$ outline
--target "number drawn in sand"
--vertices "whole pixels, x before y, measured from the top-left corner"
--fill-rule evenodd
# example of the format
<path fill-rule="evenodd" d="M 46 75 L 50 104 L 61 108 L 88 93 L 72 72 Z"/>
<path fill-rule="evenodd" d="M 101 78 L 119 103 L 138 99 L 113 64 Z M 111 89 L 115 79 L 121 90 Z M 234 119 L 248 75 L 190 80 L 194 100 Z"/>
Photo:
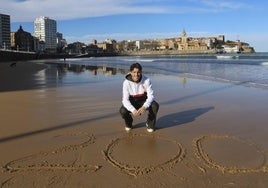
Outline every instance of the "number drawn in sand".
<path fill-rule="evenodd" d="M 108 144 L 106 149 L 103 153 L 106 160 L 122 172 L 134 177 L 148 174 L 152 172 L 165 170 L 167 168 L 172 168 L 177 162 L 182 161 L 185 156 L 185 150 L 180 143 L 175 141 L 156 136 L 137 134 L 129 135 L 124 137 L 115 139 L 109 144 Z"/>
<path fill-rule="evenodd" d="M 236 174 L 239 173 L 252 173 L 263 172 L 268 173 L 268 167 L 265 166 L 266 162 L 266 158 L 264 152 L 259 149 L 256 145 L 247 141 L 236 137 L 225 135 L 211 135 L 209 136 L 202 136 L 197 138 L 193 140 L 193 145 L 195 149 L 197 157 L 201 159 L 209 168 L 214 168 L 224 173 Z"/>
<path fill-rule="evenodd" d="M 94 172 L 100 169 L 100 166 L 96 165 L 84 164 L 77 164 L 79 163 L 74 151 L 84 148 L 90 144 L 93 144 L 95 141 L 95 137 L 86 133 L 75 133 L 77 134 L 62 135 L 58 135 L 53 138 L 68 137 L 68 139 L 77 141 L 78 139 L 78 144 L 68 145 L 64 146 L 51 151 L 39 152 L 39 153 L 24 157 L 11 161 L 2 167 L 3 172 L 15 172 L 19 171 L 48 170 L 48 171 L 61 170 L 76 172 L 82 172 L 80 171 L 89 172 Z M 70 161 L 70 157 L 65 160 L 66 156 L 63 156 L 67 154 L 72 156 Z"/>

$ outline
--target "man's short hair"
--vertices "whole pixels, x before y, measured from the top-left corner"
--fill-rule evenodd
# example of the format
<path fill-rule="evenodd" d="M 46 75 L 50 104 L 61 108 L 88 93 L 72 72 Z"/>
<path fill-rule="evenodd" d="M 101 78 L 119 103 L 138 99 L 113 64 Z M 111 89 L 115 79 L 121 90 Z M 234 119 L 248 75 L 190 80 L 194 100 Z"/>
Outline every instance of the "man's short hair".
<path fill-rule="evenodd" d="M 135 70 L 133 69 L 136 68 L 141 71 L 142 71 L 142 67 L 139 63 L 135 63 L 130 66 L 130 71 L 131 71 Z"/>

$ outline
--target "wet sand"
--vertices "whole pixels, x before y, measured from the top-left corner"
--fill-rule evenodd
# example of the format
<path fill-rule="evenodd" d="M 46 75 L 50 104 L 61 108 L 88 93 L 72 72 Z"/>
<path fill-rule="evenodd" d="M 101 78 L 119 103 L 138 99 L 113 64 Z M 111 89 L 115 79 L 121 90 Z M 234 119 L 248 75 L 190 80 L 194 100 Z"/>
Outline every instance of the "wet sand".
<path fill-rule="evenodd" d="M 150 76 L 153 83 L 156 99 L 160 105 L 156 131 L 152 133 L 146 133 L 145 122 L 146 114 L 134 119 L 134 128 L 130 133 L 126 133 L 118 111 L 121 104 L 121 92 L 122 80 L 117 80 L 73 86 L 32 89 L 28 87 L 21 87 L 13 80 L 19 80 L 18 84 L 24 83 L 22 78 L 26 77 L 27 70 L 29 74 L 44 68 L 43 65 L 32 65 L 31 69 L 25 69 L 28 65 L 13 67 L 14 71 L 7 65 L 0 64 L 1 85 L 6 87 L 6 79 L 13 83 L 6 91 L 0 91 L 1 116 L 0 137 L 0 187 L 171 187 L 204 187 L 208 188 L 221 187 L 255 187 L 266 188 L 268 184 L 268 141 L 267 134 L 268 90 L 257 89 L 223 83 L 170 76 Z"/>

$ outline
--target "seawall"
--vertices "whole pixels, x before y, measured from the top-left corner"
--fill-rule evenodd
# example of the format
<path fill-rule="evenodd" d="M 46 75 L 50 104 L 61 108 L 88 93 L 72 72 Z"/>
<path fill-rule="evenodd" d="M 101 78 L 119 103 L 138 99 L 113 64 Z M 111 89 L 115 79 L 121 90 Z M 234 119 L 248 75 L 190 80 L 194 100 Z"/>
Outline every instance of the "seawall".
<path fill-rule="evenodd" d="M 193 54 L 215 54 L 216 52 L 216 50 L 185 50 L 181 51 L 175 50 L 160 50 L 158 51 L 132 51 L 120 52 L 119 55 L 126 56 L 141 56 L 162 55 L 176 55 Z"/>
<path fill-rule="evenodd" d="M 54 59 L 73 58 L 78 58 L 97 57 L 103 57 L 116 56 L 119 54 L 115 53 L 103 53 L 85 54 L 75 54 L 71 55 L 65 54 L 43 54 L 32 52 L 24 52 L 14 51 L 4 50 L 0 50 L 0 62 L 19 61 L 29 60 L 40 59 Z"/>
<path fill-rule="evenodd" d="M 36 53 L 32 52 L 21 52 L 5 50 L 0 50 L 0 62 L 11 61 L 28 60 L 36 59 L 37 55 Z"/>

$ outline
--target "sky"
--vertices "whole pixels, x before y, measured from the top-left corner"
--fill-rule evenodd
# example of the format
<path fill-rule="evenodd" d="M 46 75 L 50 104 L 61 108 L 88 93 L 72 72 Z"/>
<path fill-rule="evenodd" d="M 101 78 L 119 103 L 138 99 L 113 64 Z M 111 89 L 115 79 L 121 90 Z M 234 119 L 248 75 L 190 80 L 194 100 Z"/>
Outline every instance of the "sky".
<path fill-rule="evenodd" d="M 254 1 L 250 0 L 83 0 L 79 1 L 75 0 L 0 0 L 0 13 L 10 15 L 11 19 L 11 31 L 18 31 L 20 24 L 24 30 L 33 34 L 34 32 L 34 20 L 41 16 L 45 16 L 57 21 L 57 31 L 61 33 L 68 43 L 79 41 L 90 44 L 94 38 L 99 42 L 109 39 L 113 39 L 117 41 L 129 40 L 158 39 L 180 37 L 183 30 L 185 30 L 188 37 L 216 37 L 219 35 L 225 35 L 225 40 L 239 40 L 248 43 L 258 52 L 268 52 L 268 26 L 267 22 L 268 12 L 268 0 L 258 0 Z"/>

